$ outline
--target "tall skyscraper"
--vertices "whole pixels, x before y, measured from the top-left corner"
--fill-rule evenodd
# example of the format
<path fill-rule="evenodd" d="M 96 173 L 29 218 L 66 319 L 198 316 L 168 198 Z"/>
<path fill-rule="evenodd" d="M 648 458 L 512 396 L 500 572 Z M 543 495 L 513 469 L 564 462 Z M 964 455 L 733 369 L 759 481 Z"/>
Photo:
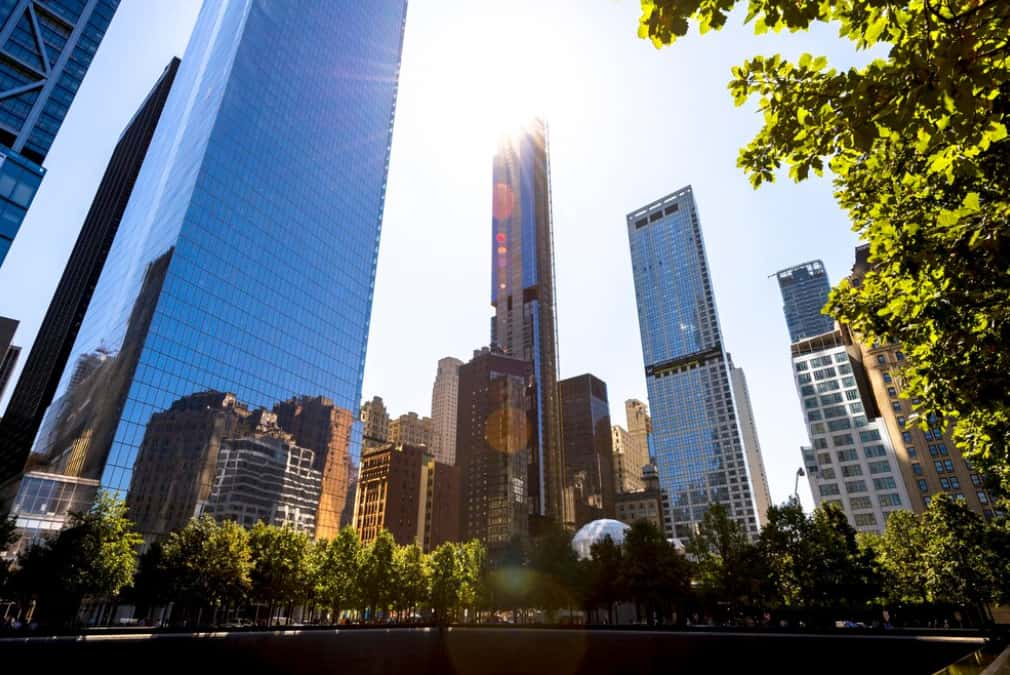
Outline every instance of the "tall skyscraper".
<path fill-rule="evenodd" d="M 455 463 L 456 431 L 459 377 L 458 372 L 462 361 L 453 357 L 446 357 L 439 360 L 436 378 L 433 386 L 431 412 L 433 429 L 432 452 L 437 461 L 451 465 Z"/>
<path fill-rule="evenodd" d="M 40 426 L 47 407 L 52 401 L 103 267 L 178 69 L 179 60 L 173 58 L 121 136 L 114 150 L 60 281 L 0 424 L 0 484 L 18 475 Z"/>
<path fill-rule="evenodd" d="M 71 369 L 65 370 L 58 393 L 74 400 L 73 415 L 55 421 L 60 444 L 36 443 L 28 463 L 33 473 L 43 474 L 68 445 L 85 443 L 79 476 L 122 494 L 128 491 L 138 451 L 151 417 L 197 391 L 230 392 L 251 407 L 267 409 L 282 401 L 317 399 L 330 409 L 327 420 L 357 419 L 394 111 L 406 3 L 334 3 L 317 0 L 295 3 L 241 0 L 227 3 L 208 2 L 203 7 L 73 349 L 71 361 L 100 347 L 111 355 L 82 385 L 88 392 L 70 391 Z M 340 522 L 347 495 L 326 498 L 327 468 L 351 467 L 359 453 L 360 427 L 354 428 L 342 448 L 337 431 L 305 434 L 314 446 L 297 438 L 296 445 L 313 451 L 315 465 L 325 467 L 317 522 Z"/>
<path fill-rule="evenodd" d="M 842 330 L 834 330 L 822 335 L 794 342 L 791 348 L 794 375 L 812 445 L 803 449 L 804 461 L 816 505 L 831 503 L 841 508 L 858 531 L 880 532 L 884 530 L 887 515 L 894 510 L 910 508 L 911 504 L 899 470 L 895 450 L 885 424 L 877 413 L 863 366 L 857 357 L 858 348 L 848 343 Z"/>
<path fill-rule="evenodd" d="M 783 307 L 791 342 L 823 334 L 834 330 L 834 320 L 821 312 L 827 302 L 830 291 L 830 284 L 822 261 L 814 260 L 779 271 L 774 275 L 777 279 L 783 299 Z"/>
<path fill-rule="evenodd" d="M 616 490 L 618 494 L 637 491 L 645 488 L 641 478 L 641 468 L 635 469 L 637 461 L 631 452 L 633 446 L 630 434 L 621 425 L 613 425 L 612 430 L 613 470 Z"/>
<path fill-rule="evenodd" d="M 615 486 L 610 418 L 606 384 L 591 373 L 563 380 L 559 383 L 562 405 L 563 435 L 568 485 L 572 485 L 575 499 L 575 526 L 579 527 L 595 519 L 614 516 Z"/>
<path fill-rule="evenodd" d="M 531 422 L 535 405 L 531 398 L 534 387 L 534 370 L 529 362 L 487 348 L 475 352 L 472 360 L 459 368 L 459 395 L 462 402 L 458 410 L 457 443 L 457 465 L 460 476 L 460 534 L 463 540 L 478 539 L 491 548 L 503 546 L 514 537 L 526 538 L 529 533 L 528 482 L 531 444 L 535 431 Z"/>
<path fill-rule="evenodd" d="M 536 403 L 529 491 L 532 513 L 559 523 L 572 523 L 566 492 L 558 384 L 557 339 L 549 158 L 547 127 L 542 119 L 534 119 L 523 128 L 500 138 L 493 162 L 492 275 L 491 301 L 494 308 L 491 342 L 508 354 L 533 364 Z"/>
<path fill-rule="evenodd" d="M 732 365 L 730 359 L 732 388 L 739 419 L 751 483 L 753 490 L 759 526 L 763 527 L 766 522 L 768 509 L 772 503 L 764 463 L 756 428 L 756 424 L 746 379 L 743 369 Z"/>
<path fill-rule="evenodd" d="M 627 216 L 627 221 L 649 400 L 652 414 L 653 442 L 661 489 L 667 492 L 671 509 L 665 514 L 667 535 L 679 538 L 691 537 L 710 505 L 720 502 L 751 537 L 758 532 L 752 489 L 747 474 L 746 459 L 732 396 L 728 359 L 723 343 L 696 206 L 690 186 L 643 206 Z"/>
<path fill-rule="evenodd" d="M 45 173 L 42 165 L 119 4 L 119 0 L 5 0 L 0 9 L 0 151 L 0 266 L 4 260 Z"/>
<path fill-rule="evenodd" d="M 643 467 L 652 461 L 652 423 L 647 404 L 636 399 L 627 399 L 625 403 L 626 422 L 630 441 L 625 450 L 629 476 L 639 480 L 641 476 Z"/>

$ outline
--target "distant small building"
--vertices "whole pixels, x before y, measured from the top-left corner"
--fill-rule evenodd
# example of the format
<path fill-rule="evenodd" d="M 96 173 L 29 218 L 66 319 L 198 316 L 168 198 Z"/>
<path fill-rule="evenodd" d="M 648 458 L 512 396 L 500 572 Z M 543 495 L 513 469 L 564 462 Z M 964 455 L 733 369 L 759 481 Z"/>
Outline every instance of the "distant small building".
<path fill-rule="evenodd" d="M 615 503 L 617 520 L 630 524 L 638 520 L 647 520 L 653 523 L 662 531 L 664 527 L 664 515 L 667 505 L 659 485 L 659 479 L 655 466 L 647 465 L 643 467 L 641 481 L 646 487 L 642 490 L 617 494 Z"/>

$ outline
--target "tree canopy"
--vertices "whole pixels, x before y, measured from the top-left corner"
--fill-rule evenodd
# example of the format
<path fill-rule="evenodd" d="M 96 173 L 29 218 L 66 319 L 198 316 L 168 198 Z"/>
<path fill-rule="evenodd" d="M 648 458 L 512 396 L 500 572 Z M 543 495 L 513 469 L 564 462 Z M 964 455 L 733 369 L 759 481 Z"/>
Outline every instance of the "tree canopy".
<path fill-rule="evenodd" d="M 1010 487 L 1010 281 L 1010 45 L 1010 4 L 1004 0 L 643 0 L 638 34 L 660 48 L 686 35 L 692 23 L 703 33 L 724 27 L 733 10 L 746 8 L 745 19 L 757 33 L 806 30 L 815 23 L 829 24 L 858 51 L 876 47 L 887 54 L 863 66 L 836 71 L 823 56 L 804 55 L 794 62 L 777 55 L 753 57 L 733 70 L 729 89 L 737 106 L 756 99 L 764 126 L 739 154 L 738 163 L 756 187 L 773 180 L 782 167 L 795 182 L 831 169 L 837 203 L 848 212 L 854 230 L 869 242 L 871 270 L 857 286 L 844 280 L 831 295 L 829 312 L 869 340 L 897 340 L 910 357 L 906 362 L 906 395 L 921 402 L 922 412 L 935 413 L 954 425 L 955 439 L 968 455 Z"/>

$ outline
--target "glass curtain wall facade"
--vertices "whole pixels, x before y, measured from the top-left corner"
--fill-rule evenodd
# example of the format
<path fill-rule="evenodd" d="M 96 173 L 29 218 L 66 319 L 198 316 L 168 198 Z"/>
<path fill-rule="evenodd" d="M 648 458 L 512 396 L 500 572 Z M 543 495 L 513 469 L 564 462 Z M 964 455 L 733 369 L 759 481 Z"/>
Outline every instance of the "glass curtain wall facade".
<path fill-rule="evenodd" d="M 116 233 L 178 69 L 179 60 L 173 58 L 118 141 L 46 314 L 0 425 L 0 484 L 17 476 L 23 466 L 46 409 L 51 403 Z"/>
<path fill-rule="evenodd" d="M 42 165 L 119 4 L 119 0 L 3 0 L 0 4 L 0 266 L 4 260 L 45 173 Z"/>
<path fill-rule="evenodd" d="M 562 405 L 563 433 L 568 483 L 573 486 L 576 528 L 598 518 L 613 518 L 616 492 L 613 461 L 614 451 L 612 442 L 609 407 L 606 383 L 590 374 L 564 379 L 559 383 Z"/>
<path fill-rule="evenodd" d="M 313 452 L 314 469 L 321 472 L 321 495 L 315 521 L 337 525 L 349 511 L 346 493 L 360 448 L 359 401 L 385 192 L 406 3 L 334 3 L 321 0 L 294 3 L 242 0 L 204 4 L 57 393 L 67 401 L 37 440 L 27 466 L 28 472 L 70 474 L 121 494 L 128 493 L 148 422 L 175 402 L 202 392 L 228 392 L 251 409 L 273 410 L 299 446 Z M 287 410 L 311 405 L 320 409 L 310 424 Z M 75 366 L 97 353 L 105 355 L 82 374 Z"/>
<path fill-rule="evenodd" d="M 833 330 L 834 322 L 832 318 L 822 313 L 830 292 L 830 284 L 822 261 L 814 260 L 775 273 L 783 299 L 783 307 L 791 342 L 820 335 Z"/>
<path fill-rule="evenodd" d="M 567 500 L 558 385 L 558 363 L 548 137 L 546 122 L 535 118 L 523 128 L 500 138 L 493 163 L 492 276 L 491 302 L 496 312 L 491 323 L 491 343 L 510 355 L 533 363 L 535 384 L 533 449 L 530 470 L 530 510 L 533 515 L 572 525 L 571 499 Z"/>
<path fill-rule="evenodd" d="M 627 221 L 652 423 L 652 441 L 661 487 L 668 495 L 670 507 L 665 516 L 668 537 L 690 538 L 711 504 L 721 503 L 752 538 L 758 530 L 752 489 L 732 394 L 728 356 L 724 349 L 698 216 L 691 187 L 687 187 L 629 213 Z"/>

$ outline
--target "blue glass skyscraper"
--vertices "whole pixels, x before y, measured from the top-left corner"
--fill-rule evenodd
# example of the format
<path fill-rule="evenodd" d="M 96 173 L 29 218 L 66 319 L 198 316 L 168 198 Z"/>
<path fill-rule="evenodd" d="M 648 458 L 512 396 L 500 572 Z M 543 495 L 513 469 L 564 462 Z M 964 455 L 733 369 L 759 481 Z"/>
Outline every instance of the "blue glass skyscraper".
<path fill-rule="evenodd" d="M 665 515 L 667 535 L 682 538 L 691 537 L 709 507 L 715 503 L 721 503 L 751 537 L 758 533 L 753 494 L 732 393 L 728 356 L 724 348 L 697 211 L 691 188 L 686 187 L 628 214 L 627 221 L 652 424 L 652 441 L 661 487 L 668 495 L 670 507 Z"/>
<path fill-rule="evenodd" d="M 223 435 L 277 436 L 291 447 L 311 450 L 322 480 L 315 534 L 330 537 L 344 516 L 360 440 L 357 418 L 383 209 L 406 6 L 404 2 L 209 0 L 204 4 L 50 411 L 37 438 L 14 507 L 24 528 L 61 518 L 53 504 L 85 500 L 98 486 L 123 493 L 137 522 L 183 522 L 206 506 Z"/>
<path fill-rule="evenodd" d="M 0 5 L 0 266 L 4 260 L 44 175 L 42 164 L 85 75 L 120 0 L 1 0 Z"/>
<path fill-rule="evenodd" d="M 832 318 L 822 313 L 830 292 L 830 284 L 822 260 L 813 260 L 775 273 L 783 299 L 783 307 L 791 343 L 834 331 L 834 322 Z"/>

